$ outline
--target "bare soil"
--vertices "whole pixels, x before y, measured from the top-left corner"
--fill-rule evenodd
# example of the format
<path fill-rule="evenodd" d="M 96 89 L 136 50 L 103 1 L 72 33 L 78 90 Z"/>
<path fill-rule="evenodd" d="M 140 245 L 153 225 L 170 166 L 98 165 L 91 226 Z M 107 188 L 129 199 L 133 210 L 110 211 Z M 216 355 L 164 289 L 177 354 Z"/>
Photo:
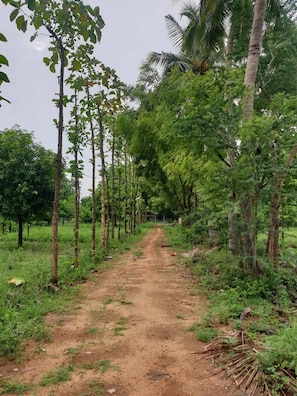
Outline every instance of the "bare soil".
<path fill-rule="evenodd" d="M 41 345 L 28 344 L 24 358 L 21 363 L 11 362 L 0 365 L 1 378 L 9 378 L 17 382 L 32 385 L 31 390 L 22 394 L 44 396 L 88 396 L 113 394 L 117 396 L 207 396 L 239 395 L 239 392 L 230 380 L 202 354 L 205 344 L 198 342 L 193 333 L 188 331 L 190 325 L 201 320 L 201 314 L 205 311 L 207 303 L 204 297 L 197 295 L 193 286 L 195 281 L 188 269 L 180 263 L 166 242 L 162 228 L 156 227 L 147 234 L 138 245 L 117 260 L 112 260 L 111 268 L 103 272 L 93 274 L 91 278 L 82 285 L 79 300 L 71 312 L 47 315 L 46 321 L 52 335 L 52 341 Z M 62 367 L 71 368 L 70 380 L 52 385 L 40 385 L 43 376 L 57 371 Z"/>

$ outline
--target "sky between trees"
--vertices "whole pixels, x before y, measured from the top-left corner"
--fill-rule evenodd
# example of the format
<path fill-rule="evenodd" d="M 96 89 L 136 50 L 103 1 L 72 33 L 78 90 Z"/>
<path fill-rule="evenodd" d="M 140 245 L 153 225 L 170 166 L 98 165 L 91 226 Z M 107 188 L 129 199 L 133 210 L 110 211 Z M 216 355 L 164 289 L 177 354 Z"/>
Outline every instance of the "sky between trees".
<path fill-rule="evenodd" d="M 34 133 L 36 140 L 46 148 L 56 151 L 57 132 L 52 120 L 57 117 L 57 110 L 52 101 L 58 91 L 57 75 L 50 73 L 48 69 L 43 63 L 42 59 L 47 53 L 48 38 L 46 33 L 38 37 L 34 42 L 30 43 L 30 31 L 23 33 L 18 31 L 14 23 L 10 23 L 9 16 L 12 7 L 5 6 L 0 1 L 1 30 L 8 39 L 8 43 L 1 43 L 1 51 L 8 59 L 10 64 L 7 70 L 11 83 L 1 85 L 2 95 L 10 100 L 11 104 L 3 103 L 0 109 L 0 130 L 11 127 L 17 123 L 22 128 Z M 99 5 L 105 24 L 102 34 L 102 39 L 96 50 L 96 57 L 115 69 L 121 80 L 128 84 L 135 84 L 139 71 L 139 67 L 150 51 L 170 51 L 172 47 L 165 25 L 165 14 L 178 14 L 181 5 L 171 0 L 127 0 L 119 2 L 115 0 L 90 0 L 84 2 L 93 6 Z M 88 189 L 92 185 L 88 165 L 88 152 L 85 157 L 86 164 L 85 175 L 82 186 L 82 196 L 89 195 Z M 65 142 L 64 147 L 66 152 L 67 143 Z"/>

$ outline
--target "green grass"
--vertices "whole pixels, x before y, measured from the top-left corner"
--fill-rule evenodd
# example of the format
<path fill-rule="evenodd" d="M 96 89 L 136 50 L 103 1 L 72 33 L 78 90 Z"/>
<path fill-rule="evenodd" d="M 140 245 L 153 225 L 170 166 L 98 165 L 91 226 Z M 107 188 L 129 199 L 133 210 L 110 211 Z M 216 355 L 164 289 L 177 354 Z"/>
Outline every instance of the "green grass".
<path fill-rule="evenodd" d="M 208 327 L 203 324 L 197 323 L 195 322 L 190 326 L 188 330 L 194 333 L 198 341 L 207 342 L 209 342 L 217 337 L 219 332 L 218 331 L 215 327 Z"/>
<path fill-rule="evenodd" d="M 68 356 L 72 359 L 74 359 L 77 355 L 79 353 L 79 349 L 78 347 L 76 348 L 68 348 L 67 351 Z"/>
<path fill-rule="evenodd" d="M 42 386 L 46 386 L 53 385 L 65 382 L 71 380 L 71 375 L 70 373 L 74 370 L 74 366 L 69 366 L 67 367 L 61 367 L 56 370 L 57 371 L 52 371 L 47 374 L 43 374 L 40 384 Z"/>
<path fill-rule="evenodd" d="M 239 330 L 243 328 L 246 339 L 261 350 L 256 356 L 257 367 L 259 366 L 265 375 L 266 380 L 276 396 L 279 389 L 283 390 L 283 394 L 297 394 L 296 380 L 297 374 L 297 309 L 297 228 L 284 232 L 280 245 L 280 259 L 278 271 L 265 255 L 265 235 L 260 235 L 258 241 L 258 258 L 261 265 L 262 273 L 257 277 L 245 274 L 239 265 L 240 257 L 230 257 L 225 247 L 215 251 L 207 251 L 207 246 L 196 243 L 192 246 L 188 243 L 195 240 L 191 230 L 176 226 L 174 227 L 164 227 L 170 245 L 174 247 L 176 251 L 189 251 L 199 244 L 204 251 L 197 262 L 193 262 L 189 259 L 183 259 L 185 265 L 189 267 L 196 278 L 197 291 L 205 295 L 208 300 L 207 311 L 203 317 L 201 323 L 195 323 L 188 329 L 194 333 L 199 341 L 209 342 L 218 337 L 222 329 Z M 240 316 L 245 307 L 250 307 L 250 313 L 241 323 Z"/>
<path fill-rule="evenodd" d="M 21 352 L 22 341 L 32 338 L 38 341 L 46 341 L 50 339 L 44 323 L 44 315 L 49 312 L 63 312 L 76 306 L 75 299 L 80 290 L 79 283 L 91 276 L 93 272 L 107 268 L 110 260 L 104 261 L 106 250 L 101 249 L 98 244 L 96 257 L 91 257 L 91 224 L 84 224 L 80 226 L 79 242 L 80 252 L 78 268 L 73 268 L 73 224 L 69 224 L 59 227 L 59 260 L 58 265 L 59 287 L 57 292 L 48 287 L 51 276 L 51 261 L 52 257 L 51 234 L 51 227 L 43 226 L 31 226 L 29 235 L 24 231 L 23 248 L 17 248 L 17 233 L 14 225 L 12 231 L 0 236 L 0 319 L 0 358 L 16 358 Z M 135 234 L 121 240 L 111 240 L 111 245 L 108 254 L 114 257 L 126 251 L 128 247 L 140 240 L 143 235 L 150 229 L 151 225 L 145 225 L 138 228 Z M 7 283 L 14 278 L 25 280 L 21 285 Z"/>
<path fill-rule="evenodd" d="M 5 381 L 1 384 L 0 391 L 0 395 L 10 394 L 21 395 L 22 395 L 30 390 L 31 388 L 29 385 L 21 383 L 14 381 Z"/>
<path fill-rule="evenodd" d="M 99 329 L 95 327 L 89 327 L 91 328 L 87 328 L 86 331 L 87 334 L 97 336 L 102 336 L 102 330 Z"/>
<path fill-rule="evenodd" d="M 179 314 L 177 314 L 174 316 L 178 319 L 184 319 L 183 315 Z"/>
<path fill-rule="evenodd" d="M 105 359 L 107 360 L 103 360 L 98 363 L 98 367 L 102 374 L 106 372 L 111 369 L 116 370 L 114 369 L 118 370 L 118 368 L 117 367 L 112 365 L 110 361 L 111 360 Z"/>
<path fill-rule="evenodd" d="M 113 330 L 115 336 L 121 336 L 123 331 L 128 329 L 127 324 L 128 322 L 126 318 L 121 318 L 116 324 Z"/>
<path fill-rule="evenodd" d="M 104 308 L 111 303 L 112 303 L 112 299 L 111 298 L 107 298 L 109 299 L 104 300 L 102 304 L 103 305 L 103 309 Z"/>
<path fill-rule="evenodd" d="M 78 365 L 77 367 L 81 369 L 90 370 L 94 370 L 99 371 L 103 374 L 109 370 L 119 370 L 118 366 L 114 365 L 111 364 L 110 360 L 106 359 L 107 360 L 102 360 L 98 362 L 94 363 L 83 363 Z"/>
<path fill-rule="evenodd" d="M 95 382 L 92 382 L 89 386 L 90 390 L 88 392 L 84 392 L 81 396 L 101 396 L 105 395 L 104 384 Z"/>

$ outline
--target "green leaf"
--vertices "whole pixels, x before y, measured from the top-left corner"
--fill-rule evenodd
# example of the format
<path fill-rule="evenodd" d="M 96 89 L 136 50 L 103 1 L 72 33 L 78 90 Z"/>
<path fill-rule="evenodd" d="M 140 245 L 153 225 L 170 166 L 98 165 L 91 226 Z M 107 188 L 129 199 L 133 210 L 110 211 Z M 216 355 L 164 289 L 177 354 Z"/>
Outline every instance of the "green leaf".
<path fill-rule="evenodd" d="M 14 21 L 17 16 L 18 16 L 19 11 L 20 10 L 16 8 L 16 9 L 13 10 L 10 15 L 10 21 Z"/>
<path fill-rule="evenodd" d="M 1 33 L 0 34 L 0 41 L 5 42 L 7 42 L 7 40 L 5 36 Z"/>
<path fill-rule="evenodd" d="M 74 70 L 78 70 L 77 71 L 81 69 L 81 63 L 76 59 L 74 59 L 72 63 L 72 66 Z"/>
<path fill-rule="evenodd" d="M 34 17 L 33 22 L 34 27 L 38 30 L 42 25 L 43 24 L 43 20 L 42 17 L 41 17 L 37 15 L 37 16 Z"/>
<path fill-rule="evenodd" d="M 27 28 L 27 20 L 25 20 L 22 25 L 21 30 L 24 32 L 26 32 Z"/>
<path fill-rule="evenodd" d="M 33 42 L 37 36 L 38 34 L 38 32 L 35 32 L 34 35 L 33 34 L 30 38 L 30 42 Z"/>
<path fill-rule="evenodd" d="M 95 28 L 97 37 L 97 41 L 100 42 L 101 40 L 102 33 L 101 32 L 100 28 L 99 28 L 96 26 Z"/>
<path fill-rule="evenodd" d="M 46 66 L 49 66 L 50 62 L 50 58 L 46 57 L 43 58 L 43 62 L 44 62 Z"/>
<path fill-rule="evenodd" d="M 20 7 L 20 1 L 16 1 L 10 0 L 7 2 L 12 6 L 18 8 Z"/>
<path fill-rule="evenodd" d="M 0 85 L 3 81 L 9 83 L 10 81 L 8 77 L 5 73 L 1 72 L 0 73 Z"/>
<path fill-rule="evenodd" d="M 105 23 L 102 17 L 100 16 L 102 15 L 98 15 L 97 19 L 97 23 L 96 24 L 100 27 L 98 28 L 103 29 L 105 25 Z"/>
<path fill-rule="evenodd" d="M 57 72 L 56 71 L 55 66 L 55 64 L 51 63 L 49 69 L 50 67 L 50 71 L 53 73 Z"/>
<path fill-rule="evenodd" d="M 52 73 L 56 73 L 56 65 L 53 63 L 51 63 L 50 66 L 50 70 Z"/>
<path fill-rule="evenodd" d="M 16 20 L 16 24 L 18 29 L 24 32 L 26 31 L 27 27 L 27 22 L 22 14 L 21 16 L 19 16 Z"/>
<path fill-rule="evenodd" d="M 87 29 L 83 27 L 82 26 L 81 33 L 85 41 L 87 41 L 89 36 L 88 35 Z"/>
<path fill-rule="evenodd" d="M 9 66 L 9 63 L 6 57 L 5 56 L 0 54 L 0 64 L 4 65 Z"/>
<path fill-rule="evenodd" d="M 34 0 L 26 0 L 27 5 L 30 11 L 31 9 L 31 11 L 35 10 L 36 6 L 36 1 Z"/>
<path fill-rule="evenodd" d="M 89 30 L 88 33 L 88 35 L 92 43 L 96 43 L 97 41 L 97 40 L 96 36 L 92 30 Z"/>
<path fill-rule="evenodd" d="M 51 58 L 52 64 L 53 62 L 56 66 L 57 63 L 58 65 L 59 59 L 58 53 L 55 52 L 55 54 L 54 52 Z"/>

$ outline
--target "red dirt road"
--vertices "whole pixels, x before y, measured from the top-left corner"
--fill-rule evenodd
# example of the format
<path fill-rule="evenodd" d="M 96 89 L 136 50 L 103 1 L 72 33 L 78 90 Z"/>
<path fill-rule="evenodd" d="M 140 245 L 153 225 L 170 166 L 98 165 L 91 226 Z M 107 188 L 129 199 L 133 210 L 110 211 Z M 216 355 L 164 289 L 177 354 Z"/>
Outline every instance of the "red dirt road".
<path fill-rule="evenodd" d="M 240 393 L 231 382 L 200 353 L 206 345 L 198 342 L 193 334 L 187 330 L 191 324 L 200 320 L 200 316 L 205 308 L 205 299 L 194 292 L 192 276 L 167 247 L 161 247 L 166 244 L 162 228 L 158 227 L 148 233 L 137 246 L 112 264 L 112 268 L 97 274 L 81 286 L 81 299 L 73 311 L 65 314 L 51 314 L 47 316 L 47 322 L 52 334 L 52 341 L 33 350 L 31 345 L 26 352 L 28 358 L 21 363 L 9 363 L 0 367 L 1 376 L 10 376 L 19 383 L 25 383 L 31 385 L 31 390 L 22 394 L 42 396 L 91 396 L 112 394 L 116 396 L 232 396 Z M 53 385 L 40 385 L 42 377 L 50 372 L 57 372 L 61 367 L 70 368 L 70 380 Z"/>

